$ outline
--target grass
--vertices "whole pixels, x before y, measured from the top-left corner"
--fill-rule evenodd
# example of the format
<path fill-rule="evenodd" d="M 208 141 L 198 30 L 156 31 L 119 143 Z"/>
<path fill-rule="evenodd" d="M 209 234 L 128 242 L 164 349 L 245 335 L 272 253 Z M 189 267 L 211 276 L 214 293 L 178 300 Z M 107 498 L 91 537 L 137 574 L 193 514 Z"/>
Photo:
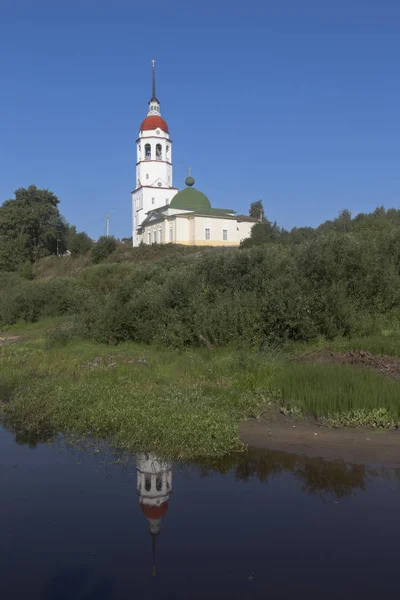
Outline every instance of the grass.
<path fill-rule="evenodd" d="M 289 408 L 293 407 L 303 414 L 308 414 L 329 424 L 354 426 L 365 425 L 377 427 L 394 427 L 400 422 L 400 382 L 387 379 L 369 370 L 344 365 L 328 364 L 311 364 L 289 363 L 284 365 L 283 369 L 276 373 L 275 380 L 277 387 L 281 390 L 283 404 Z"/>
<path fill-rule="evenodd" d="M 324 346 L 333 351 L 342 352 L 361 350 L 375 354 L 376 354 L 400 357 L 400 334 L 390 334 L 386 335 L 378 335 L 363 337 L 357 337 L 350 339 L 339 339 Z"/>
<path fill-rule="evenodd" d="M 269 384 L 277 364 L 276 359 L 265 360 L 265 355 L 246 362 L 241 354 L 223 350 L 211 353 L 204 349 L 181 354 L 129 343 L 113 348 L 85 341 L 71 341 L 59 347 L 47 348 L 44 339 L 38 339 L 33 327 L 25 342 L 2 347 L 2 363 L 6 394 L 3 404 L 3 414 L 7 424 L 17 431 L 24 431 L 26 437 L 53 435 L 63 432 L 110 440 L 116 447 L 129 452 L 152 450 L 166 457 L 187 459 L 202 456 L 218 456 L 241 448 L 238 432 L 238 422 L 250 414 L 258 414 L 270 399 Z"/>
<path fill-rule="evenodd" d="M 205 456 L 218 457 L 241 448 L 237 423 L 249 416 L 259 416 L 265 411 L 276 410 L 277 403 L 288 414 L 313 415 L 322 422 L 334 425 L 396 427 L 400 420 L 400 382 L 386 379 L 381 375 L 360 368 L 330 364 L 304 364 L 286 360 L 287 356 L 277 348 L 267 348 L 262 352 L 226 349 L 198 349 L 181 353 L 128 343 L 113 347 L 48 333 L 55 326 L 65 328 L 68 324 L 65 320 L 47 321 L 25 327 L 19 325 L 8 328 L 7 334 L 21 335 L 23 342 L 0 347 L 2 376 L 0 388 L 0 407 L 5 423 L 27 439 L 52 437 L 60 433 L 73 434 L 108 440 L 116 447 L 127 452 L 153 451 L 164 457 L 187 460 Z M 395 353 L 399 340 L 387 336 L 380 341 L 375 338 L 330 343 L 332 348 L 382 348 L 385 354 Z M 293 351 L 304 351 L 303 346 Z"/>

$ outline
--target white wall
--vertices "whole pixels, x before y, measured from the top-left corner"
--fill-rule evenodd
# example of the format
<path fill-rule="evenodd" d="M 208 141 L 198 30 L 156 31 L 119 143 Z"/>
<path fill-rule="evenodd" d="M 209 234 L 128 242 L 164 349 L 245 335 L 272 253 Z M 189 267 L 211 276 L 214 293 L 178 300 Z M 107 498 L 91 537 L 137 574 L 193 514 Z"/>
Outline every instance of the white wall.
<path fill-rule="evenodd" d="M 237 244 L 237 220 L 229 219 L 195 216 L 195 241 L 201 243 L 212 245 L 233 245 Z M 205 230 L 208 226 L 210 229 L 210 239 L 208 242 L 205 237 Z M 227 240 L 223 240 L 223 230 L 227 229 Z"/>
<path fill-rule="evenodd" d="M 251 222 L 244 222 L 244 221 L 238 223 L 238 229 L 239 227 L 238 235 L 238 239 L 239 243 L 245 239 L 249 237 L 250 237 L 252 227 L 257 223 Z"/>
<path fill-rule="evenodd" d="M 172 142 L 169 138 L 168 134 L 159 129 L 140 132 L 139 137 L 136 143 L 137 147 L 137 157 L 135 190 L 132 195 L 132 229 L 133 245 L 138 246 L 142 238 L 137 235 L 136 231 L 146 217 L 147 213 L 152 210 L 169 204 L 178 190 L 172 188 L 173 184 L 172 149 Z M 151 146 L 151 160 L 145 160 L 145 146 L 148 142 Z M 160 144 L 162 148 L 162 160 L 156 160 L 156 144 Z"/>
<path fill-rule="evenodd" d="M 250 236 L 251 230 L 255 223 L 247 222 L 239 222 L 235 219 L 228 219 L 198 216 L 169 218 L 165 214 L 165 219 L 161 222 L 148 224 L 144 227 L 143 236 L 143 241 L 145 244 L 154 243 L 154 232 L 156 232 L 156 243 L 173 243 L 204 246 L 238 246 L 242 240 Z M 205 228 L 210 227 L 210 240 L 206 240 L 205 235 Z M 227 230 L 227 240 L 223 239 L 223 231 Z M 172 227 L 172 240 L 170 240 L 170 230 Z M 162 231 L 162 236 L 160 236 L 160 226 Z M 150 231 L 150 242 L 148 237 Z"/>

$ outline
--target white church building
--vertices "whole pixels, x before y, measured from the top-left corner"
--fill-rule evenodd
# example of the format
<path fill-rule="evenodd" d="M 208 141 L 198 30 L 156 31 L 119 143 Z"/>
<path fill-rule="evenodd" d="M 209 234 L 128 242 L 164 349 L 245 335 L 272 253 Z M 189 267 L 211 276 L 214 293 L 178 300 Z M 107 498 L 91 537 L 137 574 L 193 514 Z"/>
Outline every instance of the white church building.
<path fill-rule="evenodd" d="M 189 176 L 185 179 L 186 188 L 179 192 L 173 185 L 172 144 L 167 123 L 161 116 L 160 103 L 156 96 L 155 73 L 155 61 L 152 60 L 152 93 L 147 116 L 141 124 L 137 141 L 136 186 L 132 194 L 132 233 L 133 247 L 140 244 L 169 243 L 204 246 L 238 246 L 242 240 L 250 236 L 251 230 L 257 219 L 242 215 L 236 215 L 235 211 L 228 209 L 212 208 L 210 201 L 205 195 L 194 187 L 195 182 L 189 171 Z"/>

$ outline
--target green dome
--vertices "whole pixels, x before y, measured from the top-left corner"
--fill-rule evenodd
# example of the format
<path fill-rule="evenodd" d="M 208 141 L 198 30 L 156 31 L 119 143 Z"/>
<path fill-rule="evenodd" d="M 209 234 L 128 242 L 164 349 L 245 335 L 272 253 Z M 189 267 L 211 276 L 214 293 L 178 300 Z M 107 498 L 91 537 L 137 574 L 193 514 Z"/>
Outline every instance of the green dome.
<path fill-rule="evenodd" d="M 193 210 L 198 211 L 210 209 L 211 205 L 208 199 L 203 193 L 192 187 L 195 183 L 193 178 L 189 176 L 186 178 L 185 182 L 188 187 L 176 194 L 171 201 L 170 206 L 171 208 Z"/>

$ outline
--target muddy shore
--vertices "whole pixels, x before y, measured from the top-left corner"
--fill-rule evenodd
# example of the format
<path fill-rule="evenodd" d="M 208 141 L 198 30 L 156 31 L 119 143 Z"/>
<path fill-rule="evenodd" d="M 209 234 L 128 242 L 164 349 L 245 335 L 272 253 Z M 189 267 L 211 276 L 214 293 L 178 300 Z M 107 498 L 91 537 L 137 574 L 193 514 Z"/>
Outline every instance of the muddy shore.
<path fill-rule="evenodd" d="M 326 428 L 310 422 L 298 422 L 285 417 L 281 419 L 256 421 L 251 419 L 240 424 L 240 435 L 243 442 L 250 446 L 312 457 L 318 457 L 327 460 L 342 460 L 350 463 L 377 465 L 396 468 L 400 468 L 400 431 L 389 431 L 370 429 L 338 429 Z"/>

